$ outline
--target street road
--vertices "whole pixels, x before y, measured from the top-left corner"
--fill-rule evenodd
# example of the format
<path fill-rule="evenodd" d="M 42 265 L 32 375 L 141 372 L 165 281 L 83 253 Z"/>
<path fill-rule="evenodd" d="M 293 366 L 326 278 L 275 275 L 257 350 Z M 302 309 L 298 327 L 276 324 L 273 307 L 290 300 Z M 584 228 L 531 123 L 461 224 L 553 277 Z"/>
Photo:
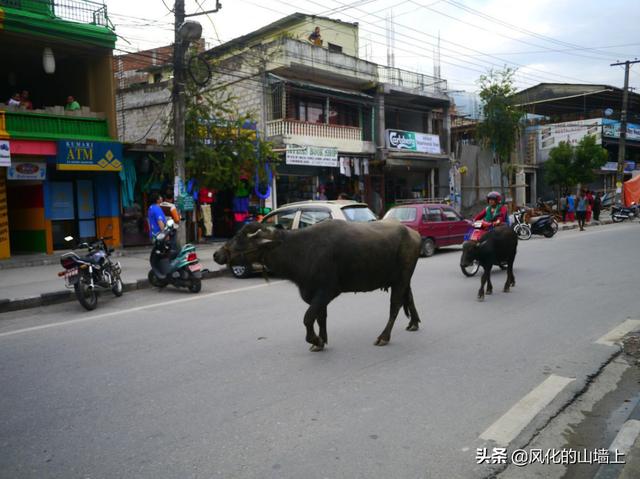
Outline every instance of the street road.
<path fill-rule="evenodd" d="M 563 232 L 550 240 L 539 238 L 520 243 L 515 265 L 516 286 L 509 295 L 501 292 L 506 273 L 494 270 L 494 294 L 481 303 L 475 301 L 480 279 L 463 277 L 459 269 L 459 247 L 420 260 L 412 284 L 423 327 L 416 333 L 404 332 L 407 320 L 399 317 L 388 347 L 372 346 L 387 321 L 388 294 L 381 292 L 341 296 L 330 305 L 328 319 L 329 346 L 321 353 L 309 353 L 302 321 L 305 306 L 292 283 L 277 280 L 221 278 L 205 282 L 200 296 L 177 290 L 135 292 L 118 299 L 106 298 L 95 312 L 87 313 L 76 303 L 0 315 L 0 478 L 13 478 L 471 478 L 488 476 L 492 466 L 476 464 L 476 449 L 511 441 L 511 448 L 527 443 L 533 433 L 585 386 L 586 382 L 617 350 L 606 341 L 595 342 L 628 319 L 639 319 L 637 255 L 640 225 L 633 223 Z"/>

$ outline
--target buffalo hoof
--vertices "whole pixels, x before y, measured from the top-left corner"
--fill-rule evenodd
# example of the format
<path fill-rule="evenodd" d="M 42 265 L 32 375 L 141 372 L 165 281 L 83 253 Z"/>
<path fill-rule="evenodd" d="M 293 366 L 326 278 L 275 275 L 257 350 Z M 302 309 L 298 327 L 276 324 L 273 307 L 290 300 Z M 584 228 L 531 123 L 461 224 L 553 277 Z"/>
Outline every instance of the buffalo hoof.
<path fill-rule="evenodd" d="M 508 293 L 510 292 L 510 288 L 504 288 L 503 292 Z"/>
<path fill-rule="evenodd" d="M 487 290 L 486 293 L 486 295 L 492 295 L 492 290 Z"/>
<path fill-rule="evenodd" d="M 314 352 L 319 352 L 323 350 L 324 348 L 324 344 L 320 345 L 315 345 L 314 343 L 309 349 L 309 351 Z"/>
<path fill-rule="evenodd" d="M 377 338 L 377 339 L 374 343 L 374 345 L 379 346 L 384 346 L 388 344 L 390 342 L 387 340 L 385 340 L 381 338 Z"/>
<path fill-rule="evenodd" d="M 406 328 L 407 331 L 417 331 L 419 328 L 420 327 L 416 324 L 409 324 Z"/>
<path fill-rule="evenodd" d="M 483 295 L 478 295 L 477 299 L 479 302 L 483 302 L 485 298 Z"/>

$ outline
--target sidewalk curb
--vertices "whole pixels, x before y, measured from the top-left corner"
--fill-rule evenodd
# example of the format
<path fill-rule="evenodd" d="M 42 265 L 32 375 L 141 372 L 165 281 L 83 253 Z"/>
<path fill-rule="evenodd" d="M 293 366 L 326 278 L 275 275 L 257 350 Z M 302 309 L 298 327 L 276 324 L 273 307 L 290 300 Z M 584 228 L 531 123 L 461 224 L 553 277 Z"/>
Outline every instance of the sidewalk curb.
<path fill-rule="evenodd" d="M 0 314 L 15 311 L 63 303 L 73 301 L 76 299 L 73 291 L 66 290 L 47 293 L 43 293 L 39 295 L 26 298 L 14 299 L 0 299 Z M 130 292 L 138 290 L 149 289 L 151 286 L 146 278 L 122 284 L 124 292 Z M 215 271 L 203 270 L 203 280 L 211 279 L 229 275 L 228 269 L 220 269 Z"/>

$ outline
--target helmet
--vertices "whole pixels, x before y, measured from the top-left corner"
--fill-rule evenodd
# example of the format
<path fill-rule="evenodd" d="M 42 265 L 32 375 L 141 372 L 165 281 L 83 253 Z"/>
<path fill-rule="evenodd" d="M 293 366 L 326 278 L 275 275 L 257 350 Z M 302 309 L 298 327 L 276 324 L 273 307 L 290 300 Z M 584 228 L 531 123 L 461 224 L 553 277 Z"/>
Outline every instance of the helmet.
<path fill-rule="evenodd" d="M 500 193 L 496 191 L 491 191 L 493 192 L 488 193 L 486 198 L 487 200 L 488 201 L 492 199 L 496 200 L 497 204 L 501 202 L 501 197 Z"/>

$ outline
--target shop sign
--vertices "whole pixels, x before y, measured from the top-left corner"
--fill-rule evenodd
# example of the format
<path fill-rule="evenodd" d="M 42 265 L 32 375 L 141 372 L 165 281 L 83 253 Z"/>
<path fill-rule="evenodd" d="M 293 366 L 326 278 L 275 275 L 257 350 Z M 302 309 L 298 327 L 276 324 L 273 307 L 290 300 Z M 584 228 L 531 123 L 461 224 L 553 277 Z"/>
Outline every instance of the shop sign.
<path fill-rule="evenodd" d="M 596 139 L 596 144 L 602 144 L 601 133 L 601 129 L 602 119 L 597 118 L 595 119 L 574 121 L 545 125 L 540 128 L 538 140 L 540 150 L 549 150 L 557 146 L 560 142 L 564 142 L 574 146 L 578 144 L 581 139 L 588 135 L 593 135 Z"/>
<path fill-rule="evenodd" d="M 287 144 L 286 159 L 286 164 L 291 165 L 316 166 L 321 167 L 338 167 L 338 152 L 337 148 L 312 147 L 313 146 L 301 147 L 295 147 Z"/>
<path fill-rule="evenodd" d="M 9 141 L 5 140 L 0 140 L 0 167 L 9 167 L 11 164 L 10 145 Z"/>
<path fill-rule="evenodd" d="M 58 150 L 56 161 L 58 170 L 87 171 L 121 171 L 122 167 L 122 144 L 115 142 L 100 142 L 76 140 L 65 140 L 58 142 Z"/>
<path fill-rule="evenodd" d="M 386 138 L 387 148 L 391 149 L 414 152 L 433 154 L 441 154 L 440 139 L 438 135 L 398 130 L 392 130 L 390 129 L 386 131 Z"/>
<path fill-rule="evenodd" d="M 176 206 L 179 210 L 184 212 L 189 211 L 193 211 L 195 207 L 195 203 L 194 198 L 190 195 L 186 194 L 177 198 Z"/>
<path fill-rule="evenodd" d="M 613 171 L 613 172 L 617 171 L 618 163 L 616 162 L 607 162 L 601 167 L 601 171 Z M 636 163 L 632 161 L 627 161 L 625 162 L 624 171 L 626 172 L 630 172 L 636 169 Z"/>
<path fill-rule="evenodd" d="M 7 178 L 10 180 L 45 180 L 46 176 L 46 163 L 42 162 L 15 162 L 7 169 Z"/>
<path fill-rule="evenodd" d="M 621 125 L 619 121 L 607 119 L 603 119 L 603 131 L 602 133 L 604 137 L 619 138 L 620 136 L 620 131 Z M 632 141 L 640 141 L 640 125 L 632 123 L 627 123 L 626 139 Z"/>

